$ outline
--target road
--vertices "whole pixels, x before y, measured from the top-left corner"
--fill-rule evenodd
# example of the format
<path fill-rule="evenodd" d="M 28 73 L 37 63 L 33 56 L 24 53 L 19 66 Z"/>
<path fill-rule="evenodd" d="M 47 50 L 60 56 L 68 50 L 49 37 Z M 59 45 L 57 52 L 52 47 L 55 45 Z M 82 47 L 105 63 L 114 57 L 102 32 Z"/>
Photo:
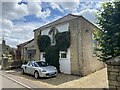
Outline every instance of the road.
<path fill-rule="evenodd" d="M 2 71 L 0 70 L 0 90 L 2 88 L 25 88 L 25 87 L 7 78 L 3 76 L 2 75 Z M 1 65 L 0 64 L 0 68 L 1 69 Z"/>
<path fill-rule="evenodd" d="M 35 84 L 35 83 L 29 81 L 31 80 L 26 79 L 16 75 L 8 74 L 3 70 L 0 70 L 0 89 L 1 90 L 1 88 L 15 88 L 19 89 L 19 88 L 23 90 L 35 90 L 32 88 L 42 88 L 40 86 Z"/>
<path fill-rule="evenodd" d="M 5 77 L 1 76 L 0 78 L 2 79 L 2 84 L 1 82 L 2 88 L 26 88 L 22 86 L 21 85 L 16 83 L 17 82 L 14 82 L 11 80 Z"/>

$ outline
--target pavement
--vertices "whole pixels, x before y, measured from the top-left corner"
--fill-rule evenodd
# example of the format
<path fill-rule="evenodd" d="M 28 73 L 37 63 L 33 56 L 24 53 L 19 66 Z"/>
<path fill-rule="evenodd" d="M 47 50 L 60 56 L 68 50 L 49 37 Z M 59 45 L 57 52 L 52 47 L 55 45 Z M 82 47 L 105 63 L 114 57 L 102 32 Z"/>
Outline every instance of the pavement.
<path fill-rule="evenodd" d="M 56 77 L 50 78 L 46 78 L 34 79 L 34 77 L 29 75 L 22 75 L 19 69 L 6 71 L 3 71 L 4 76 L 6 76 L 12 78 L 12 79 L 21 83 L 24 85 L 26 85 L 30 88 L 108 88 L 107 73 L 107 69 L 105 68 L 103 69 L 102 69 L 98 71 L 96 71 L 96 72 L 84 77 L 80 77 L 72 75 L 60 74 L 59 73 Z"/>

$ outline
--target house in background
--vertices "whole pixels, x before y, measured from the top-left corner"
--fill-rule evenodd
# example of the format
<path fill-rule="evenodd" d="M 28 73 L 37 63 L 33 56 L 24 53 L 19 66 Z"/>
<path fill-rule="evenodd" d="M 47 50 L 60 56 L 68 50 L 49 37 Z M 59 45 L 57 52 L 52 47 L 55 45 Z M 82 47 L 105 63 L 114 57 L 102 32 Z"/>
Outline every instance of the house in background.
<path fill-rule="evenodd" d="M 24 52 L 27 54 L 24 54 L 24 60 L 35 60 L 35 55 L 36 51 L 34 47 L 34 39 L 32 39 L 31 42 L 30 42 L 23 47 L 24 48 Z"/>
<path fill-rule="evenodd" d="M 8 54 L 11 48 L 9 47 L 11 46 L 6 45 L 6 42 L 3 38 L 2 43 L 2 54 Z"/>
<path fill-rule="evenodd" d="M 34 56 L 35 56 L 36 51 L 34 47 L 34 39 L 33 39 L 31 40 L 30 40 L 21 44 L 17 45 L 17 52 L 16 50 L 17 54 L 17 59 L 20 60 L 26 61 L 31 60 L 35 60 Z"/>
<path fill-rule="evenodd" d="M 11 61 L 16 60 L 16 48 L 13 48 L 6 44 L 6 42 L 3 37 L 2 44 L 0 44 L 0 49 L 1 47 L 0 51 L 0 55 L 4 57 L 5 57 L 9 58 L 7 59 Z M 1 59 L 2 59 L 2 58 L 1 57 Z"/>
<path fill-rule="evenodd" d="M 6 42 L 3 38 L 2 43 L 0 46 L 1 46 L 1 55 L 7 57 L 8 57 L 9 60 L 15 60 L 16 55 L 15 50 L 16 52 L 16 48 L 13 48 L 6 44 Z"/>
<path fill-rule="evenodd" d="M 64 32 L 69 30 L 70 32 L 71 43 L 69 48 L 68 48 L 67 52 L 60 51 L 60 56 L 59 60 L 60 66 L 60 70 L 62 73 L 71 74 L 82 76 L 83 76 L 87 75 L 104 67 L 104 64 L 100 61 L 96 59 L 99 59 L 95 56 L 94 51 L 94 41 L 93 34 L 95 30 L 100 30 L 96 26 L 89 21 L 87 20 L 82 16 L 79 16 L 70 14 L 68 15 L 63 17 L 55 21 L 43 26 L 39 28 L 34 30 L 34 48 L 36 49 L 35 60 L 45 60 L 44 55 L 45 57 L 45 53 L 44 52 L 40 52 L 38 46 L 37 42 L 39 33 L 41 35 L 47 35 L 51 38 L 51 42 L 54 46 L 54 38 L 51 37 L 54 37 L 50 34 L 49 33 L 53 27 L 60 32 Z"/>

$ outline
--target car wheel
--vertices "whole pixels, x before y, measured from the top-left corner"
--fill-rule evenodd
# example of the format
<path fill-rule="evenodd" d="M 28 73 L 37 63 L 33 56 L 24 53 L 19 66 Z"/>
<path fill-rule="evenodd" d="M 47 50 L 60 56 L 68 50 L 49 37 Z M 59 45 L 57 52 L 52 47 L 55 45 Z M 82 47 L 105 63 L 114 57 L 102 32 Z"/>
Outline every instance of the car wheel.
<path fill-rule="evenodd" d="M 39 78 L 39 74 L 36 70 L 34 74 L 35 79 L 38 79 Z"/>
<path fill-rule="evenodd" d="M 22 74 L 25 74 L 24 69 L 22 69 Z"/>

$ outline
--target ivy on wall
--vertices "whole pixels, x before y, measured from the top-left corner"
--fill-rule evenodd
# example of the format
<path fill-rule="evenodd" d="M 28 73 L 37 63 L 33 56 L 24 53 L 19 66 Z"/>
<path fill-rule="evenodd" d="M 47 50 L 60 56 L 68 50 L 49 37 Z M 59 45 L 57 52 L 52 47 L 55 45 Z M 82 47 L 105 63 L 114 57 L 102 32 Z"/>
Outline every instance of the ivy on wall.
<path fill-rule="evenodd" d="M 67 32 L 57 33 L 55 36 L 56 44 L 54 45 L 50 45 L 50 37 L 46 35 L 45 35 L 40 36 L 39 34 L 38 38 L 38 42 L 37 40 L 39 49 L 41 52 L 45 52 L 45 59 L 47 63 L 51 65 L 56 67 L 58 70 L 58 72 L 60 72 L 59 65 L 59 52 L 62 51 L 67 51 L 67 50 L 70 46 L 70 31 L 65 31 Z"/>
<path fill-rule="evenodd" d="M 42 52 L 44 52 L 46 48 L 50 45 L 50 37 L 46 35 L 41 35 L 43 36 L 39 35 L 38 38 L 37 42 L 38 44 L 39 50 Z"/>
<path fill-rule="evenodd" d="M 45 51 L 45 59 L 47 63 L 51 65 L 56 67 L 58 71 L 59 72 L 60 72 L 59 65 L 59 51 L 56 46 L 57 45 L 51 45 L 53 46 L 48 46 Z"/>
<path fill-rule="evenodd" d="M 69 49 L 70 43 L 70 32 L 69 31 L 65 31 L 67 32 L 57 33 L 55 37 L 56 43 L 56 45 L 59 51 L 67 51 L 68 47 Z"/>

